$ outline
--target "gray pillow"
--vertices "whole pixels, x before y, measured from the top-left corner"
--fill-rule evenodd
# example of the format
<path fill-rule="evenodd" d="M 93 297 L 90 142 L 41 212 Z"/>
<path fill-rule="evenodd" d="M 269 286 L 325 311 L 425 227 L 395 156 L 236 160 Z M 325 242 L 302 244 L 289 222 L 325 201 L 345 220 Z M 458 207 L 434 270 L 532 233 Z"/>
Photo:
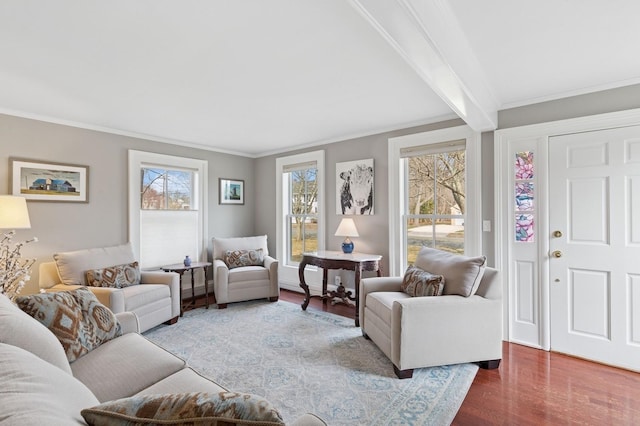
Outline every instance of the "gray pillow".
<path fill-rule="evenodd" d="M 460 295 L 466 297 L 473 295 L 477 290 L 485 270 L 486 256 L 471 257 L 450 253 L 435 249 L 426 247 L 422 247 L 414 265 L 433 274 L 443 275 L 445 280 L 443 295 Z"/>

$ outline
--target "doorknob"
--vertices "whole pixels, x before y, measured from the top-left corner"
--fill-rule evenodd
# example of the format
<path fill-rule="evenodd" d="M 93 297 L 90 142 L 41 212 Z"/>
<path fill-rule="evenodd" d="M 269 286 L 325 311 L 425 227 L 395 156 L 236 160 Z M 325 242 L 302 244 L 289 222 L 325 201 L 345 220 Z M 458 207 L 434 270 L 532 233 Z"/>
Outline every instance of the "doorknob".
<path fill-rule="evenodd" d="M 553 257 L 558 258 L 562 257 L 562 252 L 558 250 L 554 251 L 551 254 Z"/>
<path fill-rule="evenodd" d="M 557 238 L 563 237 L 561 236 L 563 235 L 562 232 L 560 230 L 557 230 L 553 232 L 553 236 Z"/>

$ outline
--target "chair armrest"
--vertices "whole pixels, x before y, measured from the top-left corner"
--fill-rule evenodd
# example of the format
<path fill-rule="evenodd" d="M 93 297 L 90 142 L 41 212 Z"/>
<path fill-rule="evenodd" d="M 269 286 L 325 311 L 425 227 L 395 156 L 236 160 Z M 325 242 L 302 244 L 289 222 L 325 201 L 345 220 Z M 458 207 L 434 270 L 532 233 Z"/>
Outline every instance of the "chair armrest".
<path fill-rule="evenodd" d="M 172 317 L 177 317 L 180 315 L 181 307 L 181 288 L 180 275 L 175 272 L 153 271 L 141 271 L 141 281 L 140 285 L 149 284 L 161 284 L 168 285 L 170 290 Z"/>
<path fill-rule="evenodd" d="M 139 333 L 140 328 L 139 325 L 138 318 L 136 314 L 132 312 L 122 312 L 115 314 L 115 315 L 121 326 L 122 334 L 133 333 Z"/>
<path fill-rule="evenodd" d="M 218 304 L 228 303 L 229 298 L 228 295 L 228 280 L 229 270 L 226 264 L 222 260 L 218 259 L 213 259 L 213 269 L 214 291 L 215 299 Z"/>
<path fill-rule="evenodd" d="M 264 267 L 268 269 L 269 271 L 270 284 L 270 288 L 269 295 L 272 297 L 278 297 L 279 295 L 278 268 L 279 264 L 278 260 L 272 257 L 267 255 L 264 259 Z"/>
<path fill-rule="evenodd" d="M 361 279 L 359 289 L 359 316 L 362 328 L 365 320 L 364 311 L 367 294 L 374 292 L 387 292 L 400 291 L 400 287 L 403 279 L 402 277 L 372 277 Z"/>

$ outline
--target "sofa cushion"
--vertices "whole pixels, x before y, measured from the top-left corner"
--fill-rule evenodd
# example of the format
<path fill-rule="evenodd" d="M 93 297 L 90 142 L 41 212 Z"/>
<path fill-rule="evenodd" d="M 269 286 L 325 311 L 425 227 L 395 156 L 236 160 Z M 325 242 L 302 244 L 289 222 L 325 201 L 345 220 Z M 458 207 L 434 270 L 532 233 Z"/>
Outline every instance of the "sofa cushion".
<path fill-rule="evenodd" d="M 24 311 L 46 326 L 58 339 L 64 348 L 68 361 L 72 362 L 109 340 L 121 335 L 121 328 L 113 312 L 99 302 L 92 292 L 83 287 L 75 290 L 37 294 L 26 296 L 19 296 L 16 300 L 17 305 Z"/>
<path fill-rule="evenodd" d="M 86 279 L 87 285 L 95 287 L 100 287 L 121 288 L 130 286 L 140 284 L 140 271 L 138 262 L 133 262 L 131 263 L 111 266 L 103 268 L 93 269 L 86 271 Z"/>
<path fill-rule="evenodd" d="M 48 330 L 45 326 L 21 310 L 15 305 L 4 295 L 0 294 L 0 342 L 5 343 L 22 348 L 55 366 L 70 374 L 71 370 L 62 345 L 55 335 Z"/>
<path fill-rule="evenodd" d="M 229 283 L 253 281 L 269 280 L 269 270 L 263 267 L 259 266 L 246 266 L 248 267 L 235 268 L 229 271 L 229 275 L 228 280 Z"/>
<path fill-rule="evenodd" d="M 439 296 L 442 294 L 445 283 L 444 277 L 441 275 L 435 275 L 411 265 L 406 270 L 401 286 L 401 290 L 413 297 L 432 296 Z"/>
<path fill-rule="evenodd" d="M 267 401 L 255 395 L 230 392 L 221 392 L 217 394 L 203 392 L 169 394 L 138 396 L 107 402 L 95 407 L 82 410 L 81 413 L 88 424 L 99 426 L 128 426 L 132 424 L 171 424 L 176 425 L 191 424 L 214 425 L 218 424 L 231 425 L 284 425 L 282 418 L 276 409 Z"/>
<path fill-rule="evenodd" d="M 113 265 L 129 264 L 135 261 L 133 252 L 130 242 L 123 245 L 99 248 L 95 248 L 58 253 L 53 256 L 57 267 L 59 276 L 64 284 L 71 285 L 77 284 L 86 285 L 86 271 L 106 267 Z"/>
<path fill-rule="evenodd" d="M 124 294 L 125 310 L 128 311 L 135 311 L 141 307 L 151 304 L 154 302 L 168 298 L 170 298 L 170 287 L 163 284 L 143 284 L 145 285 L 134 286 L 130 286 L 122 289 Z"/>
<path fill-rule="evenodd" d="M 54 366 L 35 355 L 21 348 L 0 342 L 0 363 L 2 370 L 0 377 L 0 423 L 10 425 L 32 426 L 47 425 L 57 426 L 79 424 L 85 423 L 80 414 L 82 409 L 94 406 L 99 402 L 87 387 L 71 375 Z"/>
<path fill-rule="evenodd" d="M 444 276 L 445 284 L 443 291 L 443 295 L 460 295 L 466 297 L 474 295 L 480 283 L 485 268 L 486 256 L 470 257 L 464 256 L 422 246 L 414 265 L 430 273 Z"/>
<path fill-rule="evenodd" d="M 71 364 L 73 375 L 85 384 L 101 402 L 132 396 L 146 388 L 186 367 L 185 361 L 148 340 L 141 335 L 134 333 L 128 333 L 104 344 Z"/>
<path fill-rule="evenodd" d="M 262 266 L 264 262 L 264 253 L 262 249 L 252 249 L 248 250 L 226 250 L 224 255 L 223 260 L 229 269 L 248 266 Z"/>

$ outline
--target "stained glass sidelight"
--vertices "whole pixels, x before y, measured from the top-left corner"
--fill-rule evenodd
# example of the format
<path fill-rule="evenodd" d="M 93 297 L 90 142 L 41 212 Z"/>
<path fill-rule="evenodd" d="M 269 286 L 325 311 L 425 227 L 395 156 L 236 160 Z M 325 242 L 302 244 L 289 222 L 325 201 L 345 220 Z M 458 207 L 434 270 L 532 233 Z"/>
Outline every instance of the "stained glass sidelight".
<path fill-rule="evenodd" d="M 534 155 L 532 151 L 524 151 L 516 153 L 515 157 L 515 211 L 517 212 L 515 218 L 515 242 L 534 242 Z"/>

